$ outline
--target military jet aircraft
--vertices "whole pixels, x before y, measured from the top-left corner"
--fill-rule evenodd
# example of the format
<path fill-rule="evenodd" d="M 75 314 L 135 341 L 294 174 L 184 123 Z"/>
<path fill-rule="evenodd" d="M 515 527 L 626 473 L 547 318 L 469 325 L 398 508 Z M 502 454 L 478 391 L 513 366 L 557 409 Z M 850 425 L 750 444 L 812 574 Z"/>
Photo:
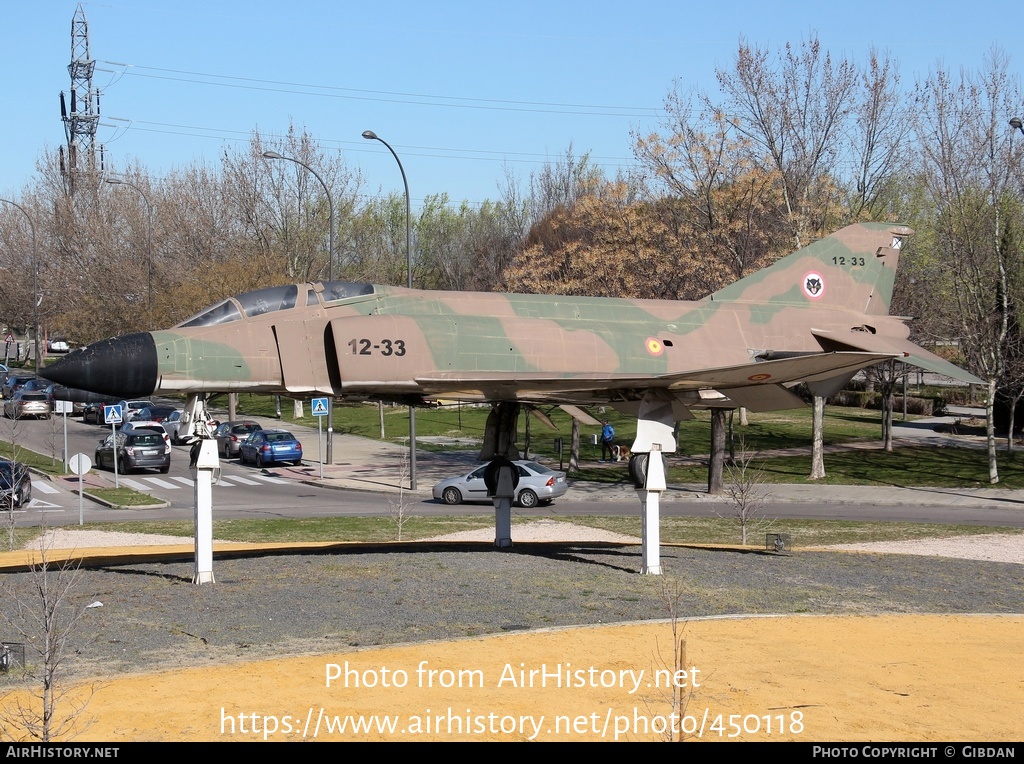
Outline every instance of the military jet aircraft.
<path fill-rule="evenodd" d="M 900 249 L 911 230 L 901 226 L 865 223 L 847 227 L 697 302 L 414 290 L 360 283 L 336 282 L 279 286 L 229 298 L 170 329 L 111 338 L 73 351 L 44 370 L 47 379 L 100 394 L 132 398 L 168 393 L 257 392 L 425 403 L 438 398 L 578 404 L 605 404 L 630 409 L 650 390 L 663 391 L 683 418 L 691 406 L 721 405 L 744 406 L 756 411 L 803 405 L 784 385 L 801 381 L 835 381 L 880 360 L 896 357 L 923 368 L 978 383 L 978 379 L 908 341 L 904 320 L 887 315 Z"/>
<path fill-rule="evenodd" d="M 804 381 L 815 394 L 830 396 L 862 368 L 892 358 L 971 383 L 982 381 L 909 341 L 905 320 L 888 315 L 900 250 L 913 231 L 905 226 L 864 222 L 844 228 L 697 302 L 541 295 L 426 291 L 362 283 L 334 282 L 278 286 L 226 299 L 170 329 L 111 338 L 71 352 L 41 372 L 51 380 L 96 393 L 131 398 L 163 393 L 187 393 L 192 421 L 204 421 L 201 402 L 211 393 L 237 391 L 387 400 L 423 405 L 439 398 L 488 401 L 500 404 L 485 438 L 484 459 L 497 455 L 515 459 L 515 420 L 519 404 L 609 405 L 639 417 L 634 454 L 675 451 L 672 423 L 691 416 L 691 408 L 723 407 L 767 411 L 805 405 L 788 387 Z"/>

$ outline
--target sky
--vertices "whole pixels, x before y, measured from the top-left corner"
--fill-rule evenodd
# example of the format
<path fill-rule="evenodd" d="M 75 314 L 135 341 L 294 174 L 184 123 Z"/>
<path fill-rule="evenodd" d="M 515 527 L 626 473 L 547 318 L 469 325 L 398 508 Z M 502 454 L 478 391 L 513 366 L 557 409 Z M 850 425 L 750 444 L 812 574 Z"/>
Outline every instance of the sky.
<path fill-rule="evenodd" d="M 254 130 L 271 139 L 292 127 L 307 131 L 328 154 L 341 154 L 348 168 L 362 175 L 364 196 L 403 191 L 396 161 L 381 143 L 360 138 L 370 128 L 394 147 L 406 171 L 414 208 L 429 194 L 447 194 L 452 203 L 497 200 L 509 176 L 522 181 L 546 163 L 585 153 L 610 176 L 633 165 L 634 134 L 660 130 L 665 97 L 673 88 L 714 90 L 716 69 L 731 66 L 740 40 L 773 50 L 815 35 L 829 52 L 863 62 L 872 46 L 896 56 L 909 98 L 915 81 L 936 68 L 978 70 L 994 46 L 1010 55 L 1012 75 L 1020 75 L 1024 51 L 1012 48 L 1024 25 L 1024 5 L 1017 2 L 899 2 L 820 3 L 815 1 L 706 3 L 689 0 L 466 2 L 462 0 L 378 3 L 296 0 L 287 3 L 262 0 L 107 0 L 81 3 L 87 18 L 91 57 L 97 62 L 93 83 L 101 92 L 98 144 L 103 144 L 106 166 L 115 172 L 137 163 L 155 178 L 197 162 L 215 167 L 225 150 L 244 149 Z M 6 1 L 0 26 L 0 57 L 6 76 L 0 182 L 2 198 L 15 198 L 38 177 L 38 162 L 65 142 L 57 94 L 70 91 L 71 23 L 78 3 L 73 0 Z"/>

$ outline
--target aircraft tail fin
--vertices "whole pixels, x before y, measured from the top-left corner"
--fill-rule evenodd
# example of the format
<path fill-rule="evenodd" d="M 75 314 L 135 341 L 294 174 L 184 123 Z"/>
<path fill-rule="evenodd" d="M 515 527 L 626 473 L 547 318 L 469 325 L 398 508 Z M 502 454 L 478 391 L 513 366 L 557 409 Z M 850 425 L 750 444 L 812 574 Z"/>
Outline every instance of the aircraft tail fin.
<path fill-rule="evenodd" d="M 740 280 L 712 294 L 709 300 L 843 308 L 871 315 L 888 315 L 900 250 L 914 231 L 906 226 L 883 223 L 861 223 L 846 227 L 779 260 L 772 265 Z"/>

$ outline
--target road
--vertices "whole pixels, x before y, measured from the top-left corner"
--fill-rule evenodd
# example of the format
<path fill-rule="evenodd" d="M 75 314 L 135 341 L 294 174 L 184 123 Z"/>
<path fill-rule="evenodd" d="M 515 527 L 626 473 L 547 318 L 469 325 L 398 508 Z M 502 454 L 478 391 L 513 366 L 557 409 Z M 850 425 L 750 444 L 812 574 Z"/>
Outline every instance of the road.
<path fill-rule="evenodd" d="M 369 491 L 338 489 L 315 484 L 318 470 L 317 462 L 306 462 L 303 471 L 291 468 L 260 470 L 223 459 L 221 476 L 212 493 L 216 519 L 348 516 L 386 516 L 393 510 L 386 494 Z M 1013 501 L 984 507 L 943 506 L 940 488 L 932 493 L 938 501 L 930 505 L 925 494 L 920 505 L 859 504 L 833 501 L 824 493 L 821 501 L 773 502 L 764 505 L 763 515 L 787 519 L 822 519 L 965 524 L 1024 528 L 1024 514 Z M 109 509 L 87 500 L 81 504 L 85 522 L 191 519 L 193 512 L 193 480 L 188 465 L 188 447 L 175 446 L 170 471 L 166 476 L 153 471 L 119 477 L 122 485 L 151 494 L 167 502 L 167 507 L 143 509 Z M 24 511 L 16 512 L 18 525 L 65 525 L 79 523 L 79 498 L 73 492 L 78 482 L 33 480 L 33 501 Z M 624 493 L 622 500 L 592 499 L 578 496 L 532 510 L 515 509 L 517 515 L 553 518 L 580 515 L 639 515 L 639 503 Z M 55 441 L 58 454 L 64 441 L 59 418 L 54 425 L 46 421 L 25 420 L 17 423 L 0 419 L 0 438 L 15 441 L 38 452 L 49 453 Z M 717 510 L 727 515 L 727 505 L 669 491 L 662 505 L 663 517 L 712 517 Z M 492 509 L 487 504 L 448 506 L 435 502 L 421 494 L 407 495 L 413 513 L 420 516 L 489 514 Z M 69 453 L 84 453 L 92 459 L 97 442 L 109 431 L 71 417 L 67 421 Z M 315 442 L 307 445 L 306 453 L 316 452 Z"/>

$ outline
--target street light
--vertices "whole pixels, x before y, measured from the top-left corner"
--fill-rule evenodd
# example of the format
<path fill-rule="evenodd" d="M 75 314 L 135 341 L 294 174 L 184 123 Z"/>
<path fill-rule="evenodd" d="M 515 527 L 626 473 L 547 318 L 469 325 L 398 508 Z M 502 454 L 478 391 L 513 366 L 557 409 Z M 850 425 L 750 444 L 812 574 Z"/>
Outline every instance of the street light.
<path fill-rule="evenodd" d="M 1018 117 L 1014 117 L 1009 120 L 1009 125 L 1015 130 L 1021 130 L 1022 133 L 1024 133 L 1024 122 Z"/>
<path fill-rule="evenodd" d="M 145 192 L 138 186 L 128 181 L 114 178 L 104 178 L 106 183 L 114 185 L 123 185 L 131 187 L 140 194 L 146 203 L 147 207 L 147 254 L 148 286 L 148 306 L 152 309 L 153 283 L 152 233 L 153 213 L 153 209 L 149 198 Z"/>
<path fill-rule="evenodd" d="M 320 175 L 309 165 L 293 157 L 285 156 L 273 151 L 263 151 L 262 156 L 267 159 L 290 161 L 301 166 L 310 172 L 322 186 L 327 197 L 329 208 L 328 282 L 333 281 L 333 272 L 335 225 L 334 203 L 330 188 Z M 327 449 L 326 460 L 328 464 L 333 464 L 333 399 L 328 397 L 327 426 Z"/>
<path fill-rule="evenodd" d="M 1 201 L 11 205 L 20 210 L 29 223 L 32 238 L 33 254 L 33 290 L 34 354 L 35 372 L 39 373 L 41 366 L 39 339 L 39 326 L 38 311 L 41 300 L 38 284 L 38 271 L 39 265 L 35 224 L 28 212 L 20 205 L 10 200 L 0 199 Z"/>
<path fill-rule="evenodd" d="M 397 154 L 391 146 L 371 130 L 362 131 L 362 138 L 369 140 L 377 140 L 387 147 L 397 162 L 402 176 L 405 191 L 406 213 L 406 244 L 407 266 L 407 287 L 411 289 L 413 285 L 412 274 L 411 249 L 411 217 L 409 188 L 405 171 Z M 410 490 L 416 490 L 417 486 L 416 453 L 415 447 L 416 437 L 415 408 L 410 405 L 409 410 L 410 434 Z"/>

